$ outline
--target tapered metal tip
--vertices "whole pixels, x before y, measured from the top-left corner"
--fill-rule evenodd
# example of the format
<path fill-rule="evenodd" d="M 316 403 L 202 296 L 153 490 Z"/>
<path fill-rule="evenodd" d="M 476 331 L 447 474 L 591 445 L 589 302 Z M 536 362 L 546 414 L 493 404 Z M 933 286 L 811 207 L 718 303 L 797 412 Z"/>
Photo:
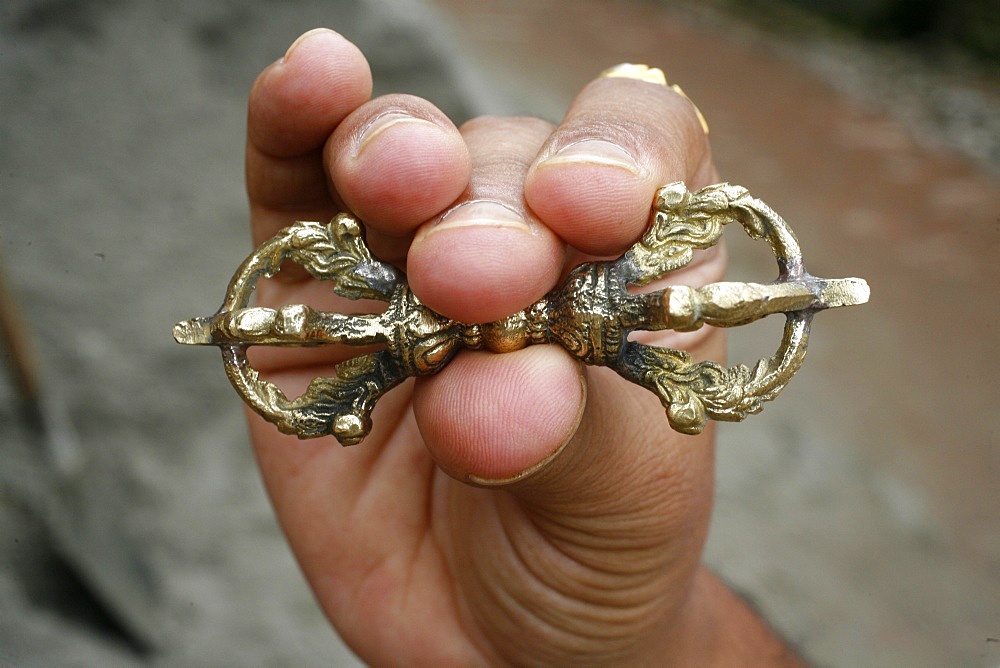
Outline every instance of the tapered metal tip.
<path fill-rule="evenodd" d="M 823 308 L 828 308 L 866 304 L 870 299 L 870 287 L 864 279 L 858 278 L 844 278 L 842 279 L 830 279 L 824 280 L 820 291 L 820 300 Z"/>
<path fill-rule="evenodd" d="M 211 322 L 209 318 L 196 318 L 191 320 L 182 321 L 176 324 L 173 329 L 173 334 L 174 338 L 178 343 L 188 345 L 213 345 L 213 341 L 211 329 Z"/>

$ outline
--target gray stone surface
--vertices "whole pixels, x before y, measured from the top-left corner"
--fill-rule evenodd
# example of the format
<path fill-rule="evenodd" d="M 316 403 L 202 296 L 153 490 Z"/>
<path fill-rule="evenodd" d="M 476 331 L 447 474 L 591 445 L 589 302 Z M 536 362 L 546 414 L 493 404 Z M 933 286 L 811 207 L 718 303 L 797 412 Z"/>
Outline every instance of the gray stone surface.
<path fill-rule="evenodd" d="M 603 66 L 631 59 L 662 65 L 702 106 L 713 128 L 714 149 L 725 177 L 749 186 L 791 221 L 818 273 L 858 273 L 873 282 L 873 304 L 865 310 L 819 316 L 808 365 L 777 404 L 745 423 L 720 429 L 718 502 L 707 555 L 712 565 L 757 603 L 778 628 L 824 666 L 1000 666 L 1000 498 L 995 336 L 1000 319 L 996 298 L 998 181 L 937 148 L 933 127 L 919 124 L 917 141 L 868 105 L 895 69 L 876 53 L 851 59 L 858 46 L 786 43 L 718 17 L 645 11 L 641 3 L 525 0 L 436 1 L 453 19 L 418 0 L 306 0 L 283 2 L 92 2 L 11 0 L 0 12 L 0 269 L 27 317 L 44 374 L 48 408 L 65 414 L 76 433 L 55 431 L 46 442 L 19 411 L 14 383 L 0 377 L 0 665 L 354 665 L 311 598 L 275 524 L 253 465 L 239 406 L 213 350 L 182 349 L 169 338 L 174 321 L 215 310 L 232 270 L 249 251 L 241 170 L 246 94 L 255 75 L 305 29 L 324 24 L 346 33 L 371 57 L 379 90 L 423 94 L 458 120 L 484 111 L 535 113 L 557 120 L 572 91 Z M 733 359 L 750 360 L 774 347 L 776 328 L 766 322 L 732 336 Z M 971 144 L 996 122 L 995 92 L 981 90 L 967 98 Z M 734 277 L 761 279 L 760 248 L 733 245 Z M 105 599 L 94 603 L 58 556 L 69 556 Z M 43 456 L 51 442 L 71 450 L 56 457 L 55 480 Z M 913 91 L 899 94 L 905 104 L 935 103 Z M 796 66 L 811 63 L 840 93 Z M 919 354 L 953 348 L 957 353 L 914 362 Z M 760 102 L 752 93 L 765 88 L 773 98 Z"/>
<path fill-rule="evenodd" d="M 455 64 L 430 10 L 411 2 L 189 2 L 8 2 L 0 14 L 0 256 L 4 273 L 34 338 L 50 403 L 64 409 L 77 433 L 80 456 L 54 481 L 42 471 L 44 444 L 20 414 L 13 383 L 0 376 L 0 471 L 4 482 L 0 513 L 0 665 L 102 665 L 130 663 L 177 665 L 349 665 L 351 661 L 315 605 L 271 515 L 253 464 L 239 402 L 221 372 L 217 351 L 182 349 L 170 337 L 173 322 L 217 308 L 229 276 L 248 251 L 242 160 L 246 95 L 255 76 L 302 32 L 318 25 L 334 26 L 358 43 L 370 57 L 379 90 L 422 94 L 459 119 L 474 113 L 469 96 L 456 81 Z M 90 605 L 65 601 L 81 593 L 48 546 L 41 524 L 54 528 L 58 545 L 86 574 L 132 636 L 155 647 L 151 654 L 136 653 Z"/>

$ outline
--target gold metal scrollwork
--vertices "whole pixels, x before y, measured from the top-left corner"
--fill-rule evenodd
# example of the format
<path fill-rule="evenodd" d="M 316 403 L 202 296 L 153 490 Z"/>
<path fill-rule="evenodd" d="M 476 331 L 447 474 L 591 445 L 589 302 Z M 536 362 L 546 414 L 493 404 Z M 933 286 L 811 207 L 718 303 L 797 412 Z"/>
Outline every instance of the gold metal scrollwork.
<path fill-rule="evenodd" d="M 279 232 L 247 258 L 232 279 L 223 306 L 215 315 L 179 322 L 173 332 L 179 343 L 220 346 L 229 380 L 246 402 L 283 432 L 309 438 L 332 434 L 344 445 L 358 444 L 371 430 L 371 412 L 379 397 L 409 377 L 435 374 L 462 348 L 508 352 L 539 343 L 558 343 L 583 363 L 610 367 L 625 378 L 656 393 L 666 409 L 670 427 L 687 434 L 701 433 L 708 419 L 738 421 L 761 410 L 763 403 L 776 397 L 804 361 L 812 316 L 821 309 L 867 303 L 870 288 L 862 278 L 820 279 L 807 274 L 796 237 L 782 218 L 740 186 L 718 184 L 690 193 L 682 182 L 661 187 L 654 202 L 652 221 L 642 238 L 616 261 L 585 263 L 572 271 L 562 286 L 528 308 L 497 322 L 473 326 L 448 319 L 422 305 L 397 269 L 372 257 L 364 242 L 361 221 L 342 213 L 328 223 L 299 222 Z M 751 366 L 724 367 L 714 362 L 693 362 L 686 352 L 628 341 L 631 330 L 695 330 L 706 324 L 727 327 L 743 325 L 775 313 L 785 313 L 786 323 L 777 352 Z M 700 287 L 676 286 L 641 294 L 630 294 L 628 285 L 643 286 L 691 262 L 693 251 L 714 245 L 730 222 L 738 222 L 751 238 L 767 240 L 776 258 L 780 276 L 772 283 L 719 282 Z M 316 345 L 334 343 L 358 345 L 383 344 L 383 349 L 339 363 L 334 377 L 314 379 L 302 396 L 291 400 L 250 366 L 246 352 L 250 345 Z M 275 309 L 248 306 L 259 278 L 275 274 L 285 259 L 300 264 L 317 279 L 330 281 L 336 294 L 352 299 L 374 299 L 388 303 L 382 314 L 355 315 L 321 312 L 299 303 Z"/>

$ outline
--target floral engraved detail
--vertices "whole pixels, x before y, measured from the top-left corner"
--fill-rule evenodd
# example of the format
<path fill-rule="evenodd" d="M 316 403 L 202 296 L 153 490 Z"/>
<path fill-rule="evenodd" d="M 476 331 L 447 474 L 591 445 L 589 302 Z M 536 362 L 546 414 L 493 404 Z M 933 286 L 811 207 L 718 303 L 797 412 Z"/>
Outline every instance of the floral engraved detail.
<path fill-rule="evenodd" d="M 693 363 L 687 352 L 633 344 L 633 354 L 625 359 L 626 366 L 618 372 L 655 392 L 666 409 L 669 423 L 677 431 L 688 434 L 700 434 L 709 418 L 722 421 L 741 421 L 748 415 L 760 412 L 764 403 L 775 398 L 788 383 L 805 358 L 806 340 L 812 314 L 797 314 L 788 318 L 778 352 L 774 356 L 761 359 L 751 368 L 742 364 L 728 367 L 709 361 Z"/>
<path fill-rule="evenodd" d="M 764 235 L 764 221 L 752 205 L 756 202 L 744 187 L 725 184 L 709 186 L 693 193 L 688 190 L 681 181 L 663 187 L 658 191 L 653 209 L 655 213 L 652 223 L 642 237 L 626 254 L 624 258 L 633 262 L 636 271 L 629 281 L 641 286 L 688 264 L 695 249 L 705 249 L 717 243 L 726 224 L 738 220 L 752 238 L 759 238 Z"/>
<path fill-rule="evenodd" d="M 333 281 L 336 294 L 352 299 L 364 299 L 387 300 L 399 279 L 399 273 L 391 266 L 374 259 L 364 241 L 363 228 L 359 221 L 349 214 L 341 213 L 328 223 L 299 222 L 290 228 L 289 245 L 286 257 L 302 266 L 316 279 Z"/>

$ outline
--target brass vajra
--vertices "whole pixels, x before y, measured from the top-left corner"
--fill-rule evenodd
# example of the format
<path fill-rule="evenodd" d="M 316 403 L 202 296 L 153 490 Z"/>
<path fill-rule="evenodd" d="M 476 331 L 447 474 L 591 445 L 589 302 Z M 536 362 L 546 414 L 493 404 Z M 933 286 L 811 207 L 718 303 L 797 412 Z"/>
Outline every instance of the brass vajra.
<path fill-rule="evenodd" d="M 362 223 L 344 212 L 328 223 L 299 222 L 281 231 L 254 251 L 233 276 L 223 305 L 216 315 L 179 322 L 173 332 L 179 343 L 220 346 L 230 382 L 249 405 L 283 432 L 309 438 L 332 434 L 344 445 L 358 444 L 371 430 L 371 412 L 379 397 L 409 377 L 435 374 L 462 348 L 509 352 L 534 344 L 557 343 L 585 364 L 609 366 L 626 379 L 656 392 L 665 408 L 671 428 L 692 435 L 702 431 L 708 418 L 738 422 L 778 395 L 804 361 L 812 316 L 821 309 L 866 303 L 870 289 L 862 278 L 820 279 L 807 274 L 796 236 L 780 216 L 741 187 L 721 183 L 690 193 L 682 182 L 661 187 L 655 199 L 651 224 L 641 239 L 617 260 L 587 263 L 574 269 L 561 287 L 523 311 L 493 323 L 469 325 L 446 318 L 419 303 L 399 269 L 373 258 L 364 242 Z M 709 248 L 719 240 L 726 224 L 737 220 L 750 237 L 768 241 L 778 262 L 779 278 L 771 283 L 719 282 L 696 288 L 680 285 L 635 295 L 626 286 L 642 286 L 691 262 L 693 250 Z M 710 361 L 694 362 L 686 352 L 628 341 L 632 330 L 695 330 L 706 324 L 725 327 L 740 326 L 775 313 L 785 313 L 786 323 L 777 353 L 750 366 L 726 367 Z M 382 349 L 339 363 L 334 377 L 314 379 L 302 396 L 290 400 L 249 365 L 246 352 L 250 345 L 314 345 L 337 343 L 360 345 L 380 344 Z M 352 299 L 375 299 L 389 304 L 382 314 L 356 315 L 322 312 L 298 303 L 275 309 L 248 306 L 258 280 L 275 274 L 285 259 L 300 264 L 317 279 L 330 281 L 336 294 Z"/>

